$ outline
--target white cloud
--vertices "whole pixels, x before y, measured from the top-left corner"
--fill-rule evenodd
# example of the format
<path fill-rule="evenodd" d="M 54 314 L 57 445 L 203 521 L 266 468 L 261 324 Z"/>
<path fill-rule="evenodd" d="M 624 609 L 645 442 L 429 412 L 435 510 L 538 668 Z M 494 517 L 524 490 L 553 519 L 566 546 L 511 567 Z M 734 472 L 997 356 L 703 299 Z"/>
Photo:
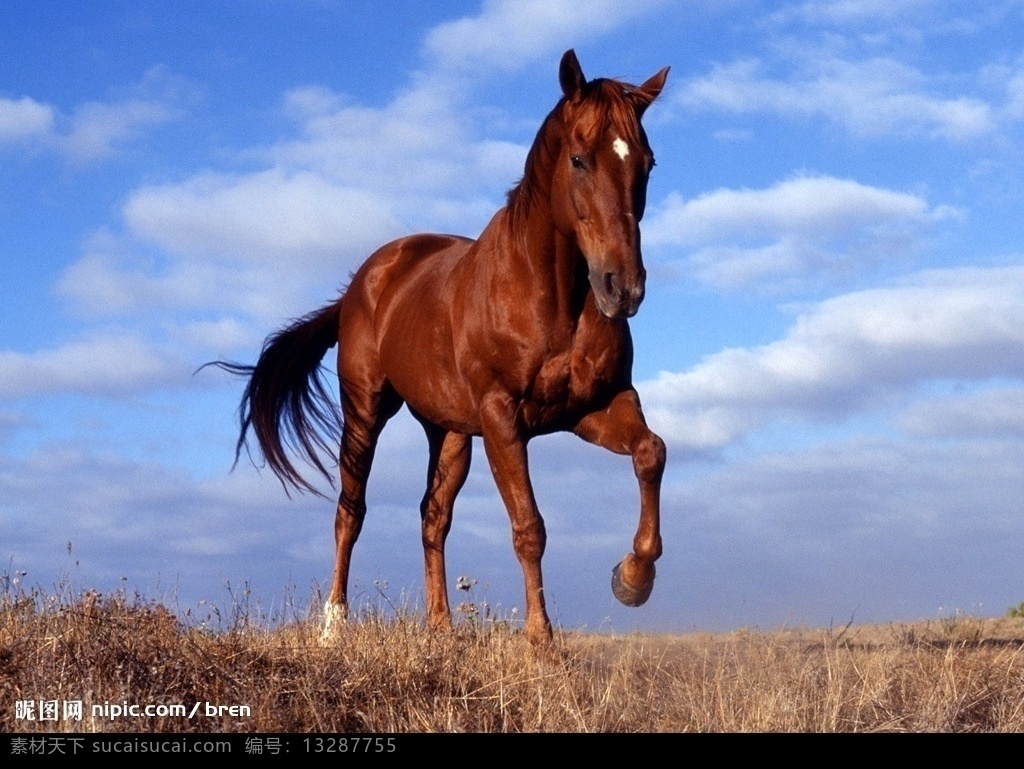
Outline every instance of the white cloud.
<path fill-rule="evenodd" d="M 424 46 L 427 55 L 441 67 L 465 70 L 491 69 L 508 70 L 515 69 L 542 56 L 572 47 L 572 41 L 607 32 L 665 3 L 660 1 L 642 0 L 625 4 L 614 0 L 592 0 L 584 9 L 570 0 L 485 0 L 480 14 L 439 25 L 428 34 Z"/>
<path fill-rule="evenodd" d="M 801 118 L 812 117 L 839 122 L 855 136 L 870 137 L 890 135 L 922 135 L 954 141 L 960 141 L 989 134 L 996 128 L 993 110 L 987 102 L 970 96 L 944 96 L 930 93 L 927 78 L 915 70 L 890 58 L 876 58 L 853 62 L 834 58 L 824 58 L 798 67 L 786 76 L 772 76 L 760 60 L 747 59 L 714 68 L 708 75 L 692 79 L 678 89 L 678 99 L 688 106 L 717 109 L 739 113 L 766 112 Z"/>
<path fill-rule="evenodd" d="M 80 164 L 106 158 L 122 149 L 127 144 L 140 138 L 146 130 L 178 118 L 184 113 L 184 105 L 196 97 L 196 89 L 182 79 L 171 75 L 161 67 L 154 67 L 145 73 L 139 81 L 122 90 L 119 98 L 89 101 L 78 105 L 69 114 L 63 114 L 53 105 L 41 103 L 27 96 L 16 100 L 0 97 L 0 144 L 38 139 Z"/>
<path fill-rule="evenodd" d="M 348 103 L 344 97 L 322 88 L 295 89 L 286 95 L 285 111 L 299 122 L 300 136 L 262 152 L 276 167 L 290 173 L 316 173 L 339 185 L 366 190 L 371 195 L 386 195 L 405 224 L 410 227 L 444 228 L 456 231 L 470 231 L 483 226 L 500 203 L 501 195 L 521 174 L 528 147 L 506 141 L 477 138 L 474 114 L 462 108 L 468 91 L 465 84 L 449 78 L 418 77 L 410 87 L 399 92 L 392 101 L 377 109 Z"/>
<path fill-rule="evenodd" d="M 779 14 L 797 16 L 808 22 L 841 25 L 859 24 L 872 21 L 890 22 L 918 14 L 936 4 L 937 0 L 902 0 L 898 4 L 887 0 L 811 0 L 783 10 Z"/>
<path fill-rule="evenodd" d="M 828 419 L 850 414 L 878 399 L 915 389 L 920 383 L 935 379 L 980 381 L 993 377 L 1024 377 L 1024 268 L 959 268 L 923 272 L 895 286 L 855 292 L 821 302 L 800 314 L 783 339 L 760 347 L 727 349 L 708 357 L 686 373 L 662 373 L 657 379 L 639 384 L 651 424 L 677 445 L 699 450 L 723 447 L 778 419 Z"/>
<path fill-rule="evenodd" d="M 280 264 L 286 269 L 302 269 L 305 264 L 329 258 L 337 261 L 337 254 L 365 253 L 394 234 L 398 228 L 387 203 L 373 193 L 335 185 L 311 173 L 288 175 L 275 170 L 241 176 L 203 175 L 179 184 L 139 188 L 131 195 L 124 208 L 125 221 L 133 234 L 142 240 L 153 243 L 172 253 L 203 257 L 228 258 L 239 263 Z"/>
<path fill-rule="evenodd" d="M 255 350 L 262 342 L 262 338 L 250 328 L 234 318 L 228 317 L 212 321 L 197 321 L 185 323 L 180 329 L 179 337 L 191 347 L 198 347 L 203 349 L 223 352 L 227 350 L 244 349 Z"/>
<path fill-rule="evenodd" d="M 56 287 L 58 294 L 74 301 L 77 310 L 82 316 L 95 317 L 140 314 L 158 308 L 166 310 L 236 308 L 243 306 L 246 294 L 253 289 L 252 273 L 211 262 L 176 259 L 161 269 L 146 260 L 124 258 L 100 249 L 91 249 L 78 261 L 66 268 L 59 277 Z M 121 250 L 117 245 L 112 251 Z"/>
<path fill-rule="evenodd" d="M 55 117 L 55 110 L 52 106 L 40 103 L 28 97 L 23 97 L 16 100 L 0 97 L 0 144 L 20 142 L 34 138 L 49 139 L 54 129 Z"/>
<path fill-rule="evenodd" d="M 66 344 L 60 347 L 27 353 L 8 350 L 0 352 L 0 396 L 11 399 L 56 393 L 73 393 L 106 396 L 118 396 L 170 385 L 185 378 L 190 372 L 187 368 L 159 351 L 138 336 L 126 335 L 97 335 L 90 339 Z"/>
<path fill-rule="evenodd" d="M 178 184 L 144 187 L 131 194 L 124 207 L 124 221 L 130 237 L 96 236 L 81 259 L 62 272 L 57 292 L 74 300 L 80 313 L 87 316 L 128 315 L 157 309 L 202 311 L 214 315 L 242 312 L 266 323 L 306 311 L 308 302 L 327 300 L 346 282 L 350 273 L 375 249 L 401 232 L 388 204 L 374 194 L 337 185 L 311 173 L 287 174 L 274 170 L 244 175 L 203 174 Z M 135 252 L 155 245 L 159 258 L 142 258 Z M 197 342 L 210 334 L 189 335 Z"/>
<path fill-rule="evenodd" d="M 286 110 L 300 121 L 302 137 L 275 147 L 270 157 L 274 162 L 289 168 L 315 169 L 340 182 L 392 193 L 424 192 L 445 189 L 458 180 L 465 184 L 464 168 L 472 162 L 469 126 L 456 107 L 463 100 L 463 91 L 455 84 L 421 80 L 381 108 L 345 105 L 342 99 L 322 89 L 299 89 L 286 95 Z"/>
<path fill-rule="evenodd" d="M 1020 387 L 996 387 L 977 391 L 929 398 L 912 404 L 898 419 L 899 426 L 911 435 L 928 438 L 986 438 L 1024 437 L 1024 390 Z"/>
<path fill-rule="evenodd" d="M 125 145 L 138 140 L 147 130 L 184 116 L 186 106 L 197 99 L 200 90 L 183 78 L 173 75 L 160 65 L 146 71 L 139 80 L 111 94 L 111 98 L 101 101 L 92 101 L 76 106 L 70 118 L 70 124 L 62 140 L 63 150 L 74 160 L 80 163 L 103 159 L 120 151 Z"/>
<path fill-rule="evenodd" d="M 120 145 L 137 137 L 147 128 L 167 122 L 180 114 L 177 109 L 156 101 L 131 100 L 117 103 L 106 103 L 92 102 L 84 104 L 77 108 L 71 120 L 70 130 L 63 139 L 63 145 L 67 153 L 78 162 L 98 160 L 113 155 Z"/>
<path fill-rule="evenodd" d="M 699 278 L 718 287 L 754 285 L 764 289 L 780 282 L 854 272 L 871 265 L 912 253 L 935 221 L 956 213 L 946 207 L 932 208 L 919 196 L 830 177 L 799 177 L 763 190 L 717 190 L 686 202 L 677 194 L 670 195 L 643 226 L 645 243 L 693 248 L 689 261 Z"/>
<path fill-rule="evenodd" d="M 1006 112 L 1009 117 L 1013 119 L 1024 119 L 1024 71 L 1018 71 L 1009 78 L 1007 84 L 1007 99 Z"/>
<path fill-rule="evenodd" d="M 862 185 L 854 181 L 823 177 L 802 177 L 780 183 L 767 190 L 718 190 L 686 203 L 677 198 L 670 199 L 666 211 L 660 211 L 645 236 L 655 241 L 679 244 L 707 242 L 743 232 L 754 236 L 773 235 L 779 231 L 811 232 L 824 231 L 841 233 L 856 230 L 879 221 L 924 218 L 928 207 L 925 201 L 913 195 Z"/>

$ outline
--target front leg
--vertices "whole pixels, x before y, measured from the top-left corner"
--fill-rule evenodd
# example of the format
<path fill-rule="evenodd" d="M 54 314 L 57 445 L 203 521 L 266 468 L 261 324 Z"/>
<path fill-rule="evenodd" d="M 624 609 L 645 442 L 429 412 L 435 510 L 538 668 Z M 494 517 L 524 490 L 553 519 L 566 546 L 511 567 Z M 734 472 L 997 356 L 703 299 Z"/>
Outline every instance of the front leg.
<path fill-rule="evenodd" d="M 662 553 L 662 542 L 660 534 L 660 488 L 666 460 L 665 442 L 647 427 L 641 410 L 639 398 L 635 390 L 629 389 L 618 394 L 604 410 L 587 415 L 574 428 L 575 433 L 589 442 L 617 453 L 630 455 L 639 484 L 641 505 L 639 525 L 633 541 L 633 553 L 629 554 L 613 569 L 612 590 L 619 601 L 630 606 L 639 606 L 646 602 L 652 592 L 655 575 L 654 563 Z"/>
<path fill-rule="evenodd" d="M 552 638 L 552 628 L 546 612 L 541 569 L 541 560 L 546 544 L 546 533 L 543 520 L 537 506 L 529 475 L 525 434 L 517 423 L 515 404 L 505 393 L 489 395 L 481 404 L 481 424 L 485 451 L 500 494 L 510 517 L 512 527 L 514 550 L 523 570 L 526 590 L 526 635 L 533 644 L 549 644 Z"/>

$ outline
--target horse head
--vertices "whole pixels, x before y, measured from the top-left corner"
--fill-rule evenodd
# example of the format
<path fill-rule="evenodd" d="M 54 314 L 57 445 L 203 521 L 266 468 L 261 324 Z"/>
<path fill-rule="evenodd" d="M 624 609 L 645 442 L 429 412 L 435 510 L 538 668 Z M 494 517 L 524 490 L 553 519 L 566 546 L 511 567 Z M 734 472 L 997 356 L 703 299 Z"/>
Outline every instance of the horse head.
<path fill-rule="evenodd" d="M 668 72 L 668 66 L 638 87 L 610 79 L 586 80 L 573 50 L 562 55 L 559 76 L 564 98 L 560 104 L 559 119 L 562 135 L 551 183 L 552 216 L 560 233 L 574 239 L 588 266 L 589 280 L 599 311 L 611 318 L 627 318 L 635 314 L 644 296 L 646 272 L 642 262 L 639 225 L 645 210 L 648 179 L 655 160 L 641 123 L 642 114 L 662 91 Z"/>

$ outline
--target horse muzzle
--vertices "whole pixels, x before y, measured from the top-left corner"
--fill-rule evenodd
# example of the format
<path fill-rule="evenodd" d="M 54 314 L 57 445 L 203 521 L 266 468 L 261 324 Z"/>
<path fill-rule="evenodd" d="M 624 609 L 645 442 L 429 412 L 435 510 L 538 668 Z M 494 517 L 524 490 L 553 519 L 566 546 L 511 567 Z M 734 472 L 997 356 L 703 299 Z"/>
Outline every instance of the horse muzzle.
<path fill-rule="evenodd" d="M 629 318 L 636 314 L 645 294 L 645 271 L 641 269 L 632 279 L 624 277 L 620 272 L 590 269 L 589 279 L 598 309 L 608 318 Z"/>

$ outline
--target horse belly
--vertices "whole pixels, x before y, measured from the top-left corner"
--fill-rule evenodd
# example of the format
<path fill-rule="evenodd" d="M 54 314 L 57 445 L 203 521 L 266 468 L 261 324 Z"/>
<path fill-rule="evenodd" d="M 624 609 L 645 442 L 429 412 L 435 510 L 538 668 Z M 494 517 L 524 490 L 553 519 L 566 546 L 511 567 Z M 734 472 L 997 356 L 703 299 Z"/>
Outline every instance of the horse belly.
<path fill-rule="evenodd" d="M 466 434 L 479 433 L 478 421 L 466 383 L 459 376 L 452 354 L 450 342 L 437 326 L 431 327 L 413 319 L 423 317 L 417 313 L 409 317 L 409 323 L 398 323 L 381 343 L 381 355 L 384 372 L 389 383 L 417 416 L 447 429 Z"/>

